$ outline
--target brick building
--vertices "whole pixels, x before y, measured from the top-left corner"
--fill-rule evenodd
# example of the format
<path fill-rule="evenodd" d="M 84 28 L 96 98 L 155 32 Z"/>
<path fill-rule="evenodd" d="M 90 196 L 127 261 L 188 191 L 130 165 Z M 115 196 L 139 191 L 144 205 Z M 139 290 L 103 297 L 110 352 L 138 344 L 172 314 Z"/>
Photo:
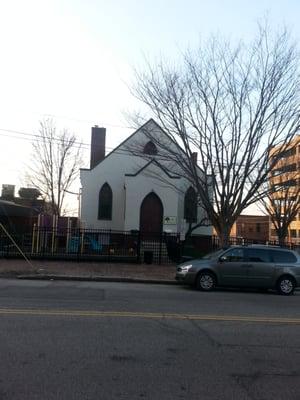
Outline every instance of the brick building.
<path fill-rule="evenodd" d="M 249 239 L 260 242 L 269 240 L 269 217 L 262 215 L 240 215 L 234 225 L 231 232 L 231 236 L 236 237 L 241 237 L 247 239 Z"/>
<path fill-rule="evenodd" d="M 300 198 L 300 135 L 297 135 L 281 152 L 280 147 L 276 147 L 271 151 L 270 158 L 274 156 L 279 157 L 270 177 L 270 184 L 278 187 L 278 190 L 273 194 L 274 198 L 278 200 L 284 196 L 290 201 L 293 201 L 299 204 Z M 300 213 L 298 213 L 292 222 L 289 227 L 287 240 L 298 245 L 300 244 Z M 270 226 L 270 240 L 277 240 L 276 232 L 274 226 Z"/>

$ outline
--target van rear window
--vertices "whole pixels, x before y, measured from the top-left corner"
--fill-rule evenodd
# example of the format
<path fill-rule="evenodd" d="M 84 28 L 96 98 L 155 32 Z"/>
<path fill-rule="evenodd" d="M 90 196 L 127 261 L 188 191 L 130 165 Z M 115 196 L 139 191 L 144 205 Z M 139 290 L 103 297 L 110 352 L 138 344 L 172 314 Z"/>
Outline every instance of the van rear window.
<path fill-rule="evenodd" d="M 279 251 L 271 250 L 271 253 L 272 261 L 276 263 L 296 263 L 297 261 L 297 260 L 294 254 L 290 252 L 286 251 Z"/>

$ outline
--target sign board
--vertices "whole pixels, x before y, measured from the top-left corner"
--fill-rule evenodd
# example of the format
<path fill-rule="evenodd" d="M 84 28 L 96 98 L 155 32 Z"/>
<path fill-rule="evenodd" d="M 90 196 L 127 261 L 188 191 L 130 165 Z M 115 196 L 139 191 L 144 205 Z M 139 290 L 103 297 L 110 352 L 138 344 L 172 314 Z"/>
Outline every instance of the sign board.
<path fill-rule="evenodd" d="M 164 225 L 176 225 L 177 223 L 177 217 L 175 216 L 167 216 L 165 217 L 164 218 Z"/>

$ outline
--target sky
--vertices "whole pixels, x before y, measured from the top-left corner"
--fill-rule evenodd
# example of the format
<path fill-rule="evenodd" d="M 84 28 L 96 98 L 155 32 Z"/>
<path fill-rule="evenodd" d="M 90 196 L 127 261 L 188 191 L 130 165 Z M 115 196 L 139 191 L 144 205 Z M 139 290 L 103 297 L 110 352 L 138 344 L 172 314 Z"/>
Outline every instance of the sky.
<path fill-rule="evenodd" d="M 142 68 L 145 59 L 154 60 L 162 56 L 175 60 L 181 51 L 189 47 L 193 48 L 201 39 L 215 33 L 233 39 L 250 39 L 255 35 L 258 20 L 267 16 L 270 24 L 275 30 L 285 24 L 291 30 L 293 38 L 298 42 L 300 37 L 299 17 L 300 13 L 300 0 L 212 0 L 208 1 L 198 0 L 109 0 L 0 0 L 0 184 L 15 184 L 17 188 L 26 185 L 25 174 L 31 159 L 31 134 L 37 134 L 39 123 L 43 118 L 52 117 L 59 129 L 66 128 L 77 136 L 84 144 L 84 165 L 89 166 L 89 149 L 91 126 L 96 125 L 107 127 L 107 150 L 110 150 L 127 137 L 133 130 L 124 115 L 138 109 L 140 105 L 130 92 L 130 87 L 134 81 L 133 67 Z M 78 191 L 79 181 L 72 190 Z"/>

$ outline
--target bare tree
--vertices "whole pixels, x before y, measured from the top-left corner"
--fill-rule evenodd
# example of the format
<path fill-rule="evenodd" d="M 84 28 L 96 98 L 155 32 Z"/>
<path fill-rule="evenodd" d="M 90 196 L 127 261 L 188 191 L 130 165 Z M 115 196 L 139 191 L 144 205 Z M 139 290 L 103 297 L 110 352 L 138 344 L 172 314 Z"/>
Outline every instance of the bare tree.
<path fill-rule="evenodd" d="M 297 172 L 287 174 L 285 168 L 284 175 L 274 178 L 274 176 L 279 169 L 273 171 L 273 176 L 270 180 L 271 186 L 265 197 L 261 198 L 259 202 L 262 210 L 268 215 L 276 233 L 280 245 L 285 244 L 289 231 L 290 226 L 300 212 L 300 184 Z"/>
<path fill-rule="evenodd" d="M 270 160 L 269 150 L 281 143 L 282 149 L 292 138 L 299 129 L 300 116 L 298 54 L 286 30 L 276 35 L 270 35 L 267 28 L 260 27 L 257 37 L 252 43 L 235 45 L 212 39 L 202 46 L 195 52 L 186 51 L 179 66 L 173 66 L 164 61 L 154 66 L 148 62 L 144 71 L 136 71 L 136 82 L 132 92 L 147 108 L 172 140 L 178 147 L 171 147 L 149 132 L 145 132 L 159 148 L 159 157 L 168 162 L 170 167 L 177 165 L 176 172 L 188 179 L 197 192 L 200 202 L 219 237 L 222 246 L 228 245 L 231 228 L 238 216 L 250 205 L 266 194 L 260 190 L 268 179 L 268 175 L 278 160 L 275 152 Z M 198 152 L 198 165 L 193 162 L 193 152 Z"/>
<path fill-rule="evenodd" d="M 27 178 L 31 185 L 37 188 L 44 197 L 47 203 L 50 212 L 57 215 L 62 215 L 66 193 L 78 176 L 80 166 L 82 165 L 81 144 L 76 143 L 76 137 L 70 133 L 65 129 L 57 134 L 55 125 L 52 119 L 46 119 L 40 122 L 39 132 L 32 144 L 33 150 L 33 158 L 32 163 L 27 174 Z"/>

